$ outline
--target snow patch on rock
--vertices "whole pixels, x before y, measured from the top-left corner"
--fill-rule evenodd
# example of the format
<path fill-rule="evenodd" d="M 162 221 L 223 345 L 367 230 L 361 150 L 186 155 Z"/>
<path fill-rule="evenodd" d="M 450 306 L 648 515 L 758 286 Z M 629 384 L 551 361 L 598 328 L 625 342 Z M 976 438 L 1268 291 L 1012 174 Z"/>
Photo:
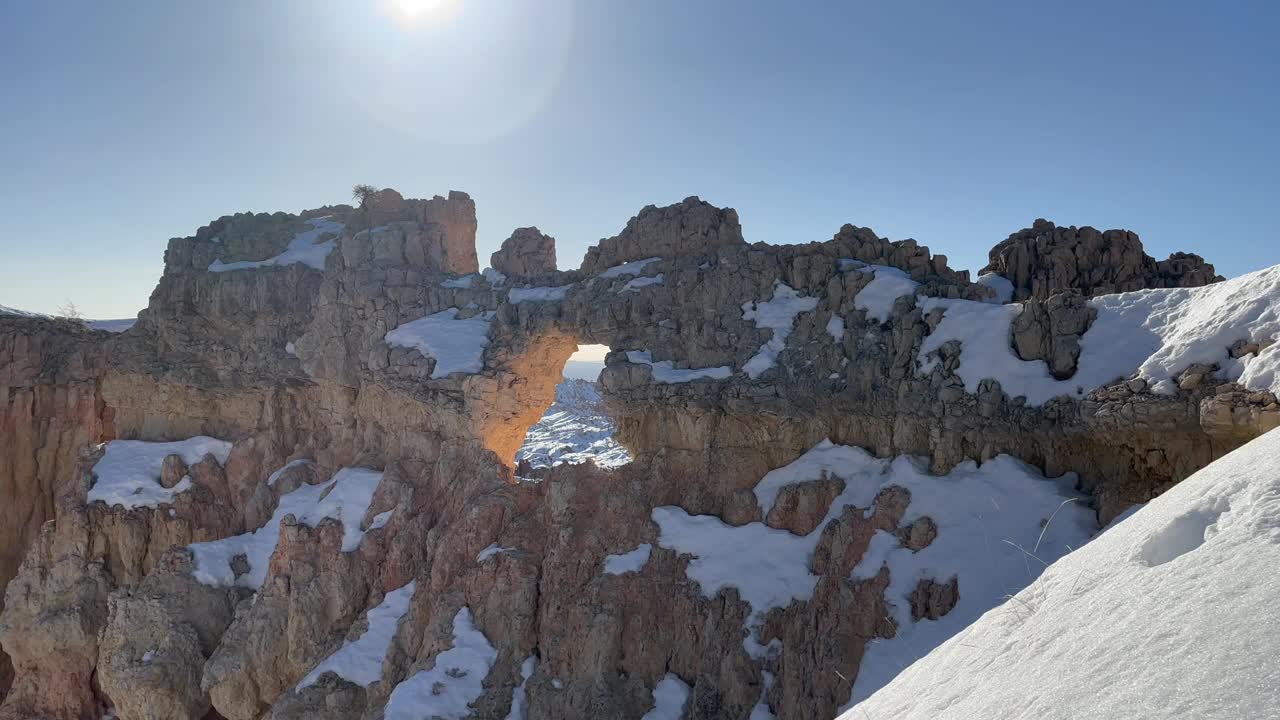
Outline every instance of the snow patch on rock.
<path fill-rule="evenodd" d="M 467 318 L 458 318 L 459 308 L 447 309 L 403 324 L 385 334 L 385 341 L 388 345 L 406 347 L 418 350 L 422 355 L 434 358 L 436 362 L 431 374 L 432 379 L 442 378 L 454 373 L 474 374 L 483 370 L 483 354 L 489 342 L 488 336 L 491 322 L 495 314 L 492 310 Z"/>
<path fill-rule="evenodd" d="M 386 594 L 382 603 L 366 612 L 367 629 L 361 636 L 353 640 L 348 640 L 334 653 L 320 663 L 297 684 L 296 690 L 300 691 L 313 684 L 326 672 L 332 671 L 344 679 L 366 688 L 381 680 L 384 661 L 400 620 L 407 612 L 416 587 L 416 582 L 411 582 Z"/>
<path fill-rule="evenodd" d="M 336 239 L 331 238 L 322 242 L 317 242 L 322 235 L 341 235 L 344 225 L 327 216 L 306 221 L 312 229 L 297 234 L 289 243 L 285 251 L 273 257 L 262 260 L 225 263 L 217 259 L 207 268 L 211 272 L 219 272 L 270 267 L 280 267 L 300 263 L 315 269 L 324 270 L 326 258 L 336 246 Z"/>
<path fill-rule="evenodd" d="M 725 366 L 702 368 L 675 368 L 673 361 L 663 361 L 653 362 L 650 351 L 627 351 L 626 356 L 629 363 L 649 365 L 652 369 L 654 380 L 661 383 L 682 383 L 702 379 L 726 379 L 732 375 L 731 367 Z"/>
<path fill-rule="evenodd" d="M 192 487 L 190 477 L 185 477 L 172 488 L 165 488 L 160 484 L 161 470 L 165 456 L 179 454 L 187 465 L 199 462 L 207 454 L 212 454 L 219 464 L 225 464 L 231 451 L 232 443 L 205 436 L 198 436 L 186 440 L 171 442 L 151 442 L 132 440 L 115 440 L 107 443 L 103 457 L 93 466 L 94 483 L 88 492 L 86 502 L 102 501 L 109 506 L 121 505 L 126 508 L 149 507 L 172 503 L 175 496 Z"/>
<path fill-rule="evenodd" d="M 489 642 L 485 635 L 474 626 L 471 611 L 466 606 L 458 611 L 453 621 L 453 647 L 438 654 L 433 669 L 418 672 L 396 686 L 387 703 L 384 715 L 385 720 L 424 720 L 431 718 L 458 720 L 471 716 L 472 711 L 469 705 L 479 699 L 484 691 L 483 682 L 498 657 L 497 651 Z"/>
<path fill-rule="evenodd" d="M 772 336 L 744 366 L 743 371 L 754 380 L 774 365 L 778 356 L 785 347 L 787 338 L 792 331 L 796 316 L 802 312 L 813 311 L 817 306 L 818 298 L 802 296 L 798 291 L 779 281 L 770 300 L 761 302 L 748 301 L 742 305 L 743 319 L 754 321 L 757 328 L 772 330 Z"/>

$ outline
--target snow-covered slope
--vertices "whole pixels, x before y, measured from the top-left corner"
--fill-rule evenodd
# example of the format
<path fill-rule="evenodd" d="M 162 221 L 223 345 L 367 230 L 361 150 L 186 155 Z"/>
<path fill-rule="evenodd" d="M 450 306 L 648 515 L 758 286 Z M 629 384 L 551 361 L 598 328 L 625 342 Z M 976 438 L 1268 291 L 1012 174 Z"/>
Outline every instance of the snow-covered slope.
<path fill-rule="evenodd" d="M 614 467 L 631 461 L 630 455 L 625 448 L 613 440 L 614 426 L 611 420 L 604 412 L 598 385 L 584 380 L 568 378 L 557 386 L 556 400 L 539 422 L 528 430 L 524 445 L 517 451 L 516 462 L 526 460 L 535 468 L 552 466 L 564 463 L 576 464 L 591 460 L 601 467 Z"/>
<path fill-rule="evenodd" d="M 1280 496 L 1280 432 L 1271 432 L 1204 468 L 1080 549 L 1049 567 L 1036 582 L 901 673 L 890 684 L 841 716 L 841 720 L 1013 718 L 1072 720 L 1080 718 L 1147 719 L 1181 718 L 1242 720 L 1280 717 Z"/>

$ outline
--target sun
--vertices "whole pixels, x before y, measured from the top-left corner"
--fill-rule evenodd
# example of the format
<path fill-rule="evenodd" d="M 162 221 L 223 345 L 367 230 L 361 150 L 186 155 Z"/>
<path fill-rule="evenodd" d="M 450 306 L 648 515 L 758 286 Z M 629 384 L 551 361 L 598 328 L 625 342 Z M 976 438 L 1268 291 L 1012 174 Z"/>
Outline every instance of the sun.
<path fill-rule="evenodd" d="M 394 0 L 394 4 L 402 15 L 407 19 L 412 20 L 432 11 L 442 4 L 442 0 Z"/>

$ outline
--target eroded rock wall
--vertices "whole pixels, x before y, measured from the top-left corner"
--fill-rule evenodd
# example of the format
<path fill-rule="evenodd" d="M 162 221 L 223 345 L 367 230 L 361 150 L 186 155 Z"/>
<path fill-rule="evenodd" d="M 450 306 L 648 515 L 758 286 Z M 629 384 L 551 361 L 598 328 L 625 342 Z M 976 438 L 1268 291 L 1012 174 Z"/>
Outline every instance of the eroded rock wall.
<path fill-rule="evenodd" d="M 849 224 L 828 241 L 782 246 L 745 244 L 736 213 L 692 198 L 668 208 L 648 207 L 589 253 L 581 270 L 557 272 L 549 236 L 531 234 L 494 256 L 509 277 L 475 275 L 474 205 L 463 193 L 417 201 L 384 191 L 363 211 L 340 205 L 303 213 L 231 216 L 169 244 L 165 273 L 135 329 L 114 337 L 0 320 L 0 375 L 9 397 L 0 479 L 44 529 L 25 524 L 0 549 L 24 560 L 0 618 L 0 642 L 11 648 L 19 673 L 0 717 L 96 718 L 109 705 L 123 718 L 381 718 L 397 688 L 442 663 L 465 616 L 494 653 L 470 703 L 476 717 L 501 718 L 523 696 L 530 718 L 642 716 L 662 678 L 675 675 L 691 688 L 687 718 L 744 718 L 762 702 L 782 718 L 830 717 L 848 699 L 868 642 L 896 632 L 885 620 L 888 571 L 858 581 L 849 577 L 878 532 L 917 552 L 940 533 L 930 519 L 903 520 L 910 493 L 889 487 L 868 507 L 847 507 L 822 530 L 808 568 L 818 578 L 812 598 L 766 614 L 757 639 L 746 634 L 752 606 L 733 588 L 708 596 L 689 577 L 690 556 L 659 546 L 653 508 L 673 506 L 736 526 L 759 521 L 799 536 L 816 530 L 843 485 L 822 477 L 786 490 L 766 517 L 753 490 L 761 478 L 826 440 L 888 456 L 923 455 L 936 473 L 1007 452 L 1053 476 L 1074 471 L 1103 521 L 1277 424 L 1276 398 L 1215 379 L 1213 368 L 1188 368 L 1198 379 L 1166 396 L 1133 379 L 1038 405 L 1008 396 L 994 380 L 966 390 L 955 342 L 920 356 L 943 313 L 923 308 L 927 298 L 991 300 L 992 292 L 912 240 L 892 242 Z M 580 343 L 610 346 L 602 393 L 634 462 L 609 473 L 590 466 L 560 466 L 537 482 L 517 482 L 510 466 L 523 435 L 552 401 L 563 363 Z M 1090 316 L 1075 296 L 1054 293 L 1208 282 L 1213 270 L 1134 267 L 1107 274 L 1011 273 L 1026 302 L 1006 341 L 1024 359 L 1044 359 L 1058 377 L 1071 378 Z M 86 502 L 99 440 L 181 440 L 197 434 L 234 442 L 224 463 L 211 458 L 188 468 L 193 484 L 170 504 L 130 508 Z M 271 519 L 283 497 L 356 465 L 383 471 L 352 548 L 340 520 Z M 329 674 L 298 686 L 315 665 L 368 630 L 366 611 L 415 582 L 374 683 L 361 684 Z M 264 526 L 278 538 L 260 589 L 243 586 L 244 559 L 232 587 L 197 581 L 190 543 L 235 537 Z M 965 589 L 962 579 L 919 585 L 910 596 L 913 619 L 944 617 Z M 308 244 L 332 244 L 316 261 L 211 270 L 283 257 L 309 231 Z M 873 308 L 860 296 L 883 275 L 912 289 Z M 602 572 L 608 557 L 650 547 L 642 571 Z M 427 329 L 398 344 L 387 333 L 416 325 Z M 470 680 L 440 671 L 441 692 Z M 311 460 L 269 480 L 286 462 Z"/>

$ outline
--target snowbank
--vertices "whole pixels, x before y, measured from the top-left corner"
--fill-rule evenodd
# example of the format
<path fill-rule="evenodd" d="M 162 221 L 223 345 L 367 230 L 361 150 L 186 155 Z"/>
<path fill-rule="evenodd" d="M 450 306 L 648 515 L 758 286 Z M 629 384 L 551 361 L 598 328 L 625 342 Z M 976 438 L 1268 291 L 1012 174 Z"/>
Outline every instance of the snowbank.
<path fill-rule="evenodd" d="M 474 374 L 484 369 L 483 356 L 489 341 L 488 336 L 490 324 L 495 313 L 490 311 L 465 319 L 458 319 L 459 309 L 450 308 L 403 324 L 387 333 L 384 338 L 387 345 L 413 348 L 437 361 L 430 376 L 434 379 L 442 378 L 456 372 Z"/>
<path fill-rule="evenodd" d="M 1255 357 L 1229 358 L 1229 346 L 1240 340 L 1264 341 L 1280 338 L 1280 265 L 1205 287 L 1146 290 L 1094 297 L 1088 304 L 1098 312 L 1096 320 L 1081 339 L 1081 354 L 1075 376 L 1061 382 L 1052 378 L 1044 361 L 1023 361 L 1012 351 L 1010 324 L 1022 311 L 1022 306 L 921 297 L 918 304 L 924 312 L 941 307 L 945 313 L 938 327 L 924 339 L 919 356 L 922 373 L 927 374 L 935 364 L 927 355 L 952 339 L 961 342 L 959 373 L 968 392 L 975 393 L 982 379 L 996 379 L 1010 397 L 1025 396 L 1029 405 L 1039 405 L 1056 396 L 1082 397 L 1092 390 L 1133 375 L 1147 380 L 1155 392 L 1170 394 L 1176 391 L 1175 377 L 1192 364 L 1219 364 L 1223 378 L 1239 381 L 1250 389 L 1280 392 L 1280 351 L 1273 345 Z"/>
<path fill-rule="evenodd" d="M 316 242 L 325 234 L 341 235 L 344 225 L 328 216 L 307 221 L 311 229 L 297 234 L 289 243 L 284 252 L 271 258 L 255 261 L 239 261 L 225 264 L 220 260 L 216 260 L 207 268 L 211 272 L 221 272 L 269 267 L 278 267 L 301 263 L 315 269 L 324 270 L 326 258 L 336 246 L 336 239 L 332 238 L 323 242 Z"/>
<path fill-rule="evenodd" d="M 400 619 L 406 614 L 416 588 L 416 582 L 411 582 L 386 594 L 382 603 L 366 613 L 367 629 L 359 638 L 347 641 L 334 653 L 317 665 L 296 687 L 299 691 L 315 683 L 326 672 L 330 671 L 355 684 L 366 687 L 381 680 L 383 664 Z"/>
<path fill-rule="evenodd" d="M 682 369 L 674 367 L 673 361 L 665 361 L 653 362 L 650 351 L 627 351 L 626 355 L 628 362 L 652 366 L 654 380 L 661 383 L 682 383 L 702 379 L 726 379 L 731 376 L 732 372 L 731 368 L 727 366 Z"/>
<path fill-rule="evenodd" d="M 775 286 L 774 294 L 771 300 L 757 303 L 750 301 L 742 304 L 743 319 L 754 321 L 757 328 L 773 330 L 772 336 L 744 366 L 743 370 L 750 378 L 754 379 L 773 366 L 778 356 L 785 347 L 786 341 L 792 330 L 795 318 L 800 313 L 814 310 L 817 306 L 818 298 L 802 296 L 798 291 L 779 281 Z"/>
<path fill-rule="evenodd" d="M 358 548 L 364 534 L 361 525 L 382 475 L 379 471 L 362 468 L 345 468 L 338 471 L 329 481 L 315 485 L 304 485 L 280 497 L 275 511 L 264 526 L 253 532 L 214 541 L 195 543 L 188 546 L 193 553 L 194 563 L 193 575 L 201 583 L 218 586 L 236 585 L 257 590 L 265 581 L 269 562 L 278 542 L 280 524 L 286 515 L 293 514 L 300 523 L 315 528 L 322 520 L 333 518 L 341 522 L 344 529 L 342 551 L 349 552 Z M 249 571 L 237 578 L 231 561 L 240 554 L 247 558 Z"/>
<path fill-rule="evenodd" d="M 623 285 L 619 292 L 637 291 L 641 288 L 656 285 L 662 285 L 664 282 L 664 274 L 660 274 L 649 277 L 640 277 L 632 279 Z"/>
<path fill-rule="evenodd" d="M 1186 718 L 1231 720 L 1275 717 L 1280 700 L 1276 660 L 1280 655 L 1280 615 L 1274 607 L 1280 584 L 1280 432 L 1270 432 L 1199 471 L 1085 546 L 1049 567 L 1037 581 L 908 668 L 885 687 L 841 717 L 847 720 L 870 718 L 1038 718 L 1042 720 L 1074 720 L 1078 718 Z"/>
<path fill-rule="evenodd" d="M 1043 567 L 1039 561 L 1028 561 L 1028 552 L 1048 563 L 1083 543 L 1096 528 L 1092 512 L 1078 505 L 1061 487 L 1074 479 L 1069 475 L 1060 483 L 1046 480 L 1032 468 L 1004 455 L 983 464 L 963 463 L 945 476 L 928 475 L 925 460 L 902 455 L 893 460 L 879 459 L 858 448 L 835 445 L 825 440 L 793 463 L 768 473 L 755 490 L 763 512 L 772 507 L 779 491 L 787 485 L 820 478 L 825 473 L 845 480 L 845 488 L 813 531 L 804 537 L 757 522 L 732 527 L 714 516 L 690 515 L 679 507 L 655 507 L 651 516 L 659 527 L 659 546 L 694 556 L 685 571 L 707 597 L 714 597 L 722 588 L 733 587 L 752 608 L 745 648 L 756 658 L 765 653 L 754 634 L 768 610 L 811 598 L 819 578 L 809 571 L 809 560 L 826 526 L 840 516 L 845 507 L 870 508 L 879 490 L 896 485 L 912 493 L 902 524 L 907 525 L 926 515 L 935 522 L 939 534 L 932 544 L 914 554 L 888 535 L 875 543 L 864 560 L 863 570 L 872 575 L 887 563 L 891 579 L 886 595 L 899 629 L 896 638 L 870 645 L 855 687 L 855 698 L 867 695 L 921 653 L 936 646 L 1033 579 Z M 911 622 L 909 596 L 922 578 L 944 583 L 954 576 L 959 578 L 960 601 L 950 613 L 936 621 Z"/>
<path fill-rule="evenodd" d="M 198 462 L 211 453 L 220 464 L 226 464 L 233 443 L 199 435 L 187 440 L 172 442 L 152 442 L 129 440 L 117 440 L 108 442 L 103 456 L 92 469 L 95 480 L 87 495 L 87 502 L 101 501 L 110 506 L 121 505 L 126 508 L 151 507 L 173 502 L 175 496 L 191 488 L 191 479 L 185 476 L 173 488 L 164 488 L 160 483 L 161 470 L 165 456 L 177 453 L 188 466 Z"/>
<path fill-rule="evenodd" d="M 483 633 L 475 628 L 469 608 L 463 606 L 453 620 L 453 647 L 438 654 L 433 669 L 418 672 L 395 687 L 390 696 L 384 712 L 384 720 L 424 720 L 428 718 L 459 719 L 469 717 L 472 713 L 469 704 L 479 699 L 483 692 L 483 682 L 496 660 L 498 655 Z"/>

